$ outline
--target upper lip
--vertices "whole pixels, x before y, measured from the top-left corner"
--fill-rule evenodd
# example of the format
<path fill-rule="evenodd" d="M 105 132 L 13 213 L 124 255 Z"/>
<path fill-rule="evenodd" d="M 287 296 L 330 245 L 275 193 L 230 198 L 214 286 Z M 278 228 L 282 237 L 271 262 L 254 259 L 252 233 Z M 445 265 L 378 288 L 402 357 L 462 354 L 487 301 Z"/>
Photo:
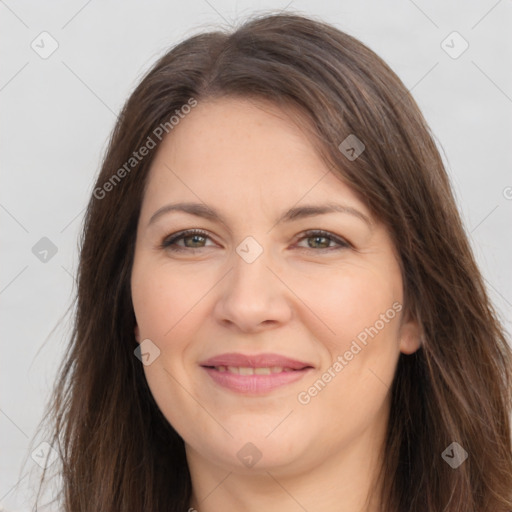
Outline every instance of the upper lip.
<path fill-rule="evenodd" d="M 264 353 L 252 355 L 237 353 L 225 353 L 213 357 L 201 362 L 200 365 L 213 367 L 220 366 L 247 367 L 254 368 L 277 367 L 290 368 L 295 370 L 299 370 L 313 366 L 308 363 L 292 359 L 278 354 L 270 353 Z"/>

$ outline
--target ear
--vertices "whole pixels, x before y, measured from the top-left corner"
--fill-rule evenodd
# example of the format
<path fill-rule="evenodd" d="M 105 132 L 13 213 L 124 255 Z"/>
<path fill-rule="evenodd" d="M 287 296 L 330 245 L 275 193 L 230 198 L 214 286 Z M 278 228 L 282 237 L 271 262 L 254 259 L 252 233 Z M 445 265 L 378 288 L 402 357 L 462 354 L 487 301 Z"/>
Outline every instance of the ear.
<path fill-rule="evenodd" d="M 410 313 L 406 312 L 403 322 L 400 328 L 399 338 L 400 340 L 400 351 L 405 354 L 411 354 L 417 351 L 421 346 L 421 330 L 417 321 L 411 317 Z"/>
<path fill-rule="evenodd" d="M 136 342 L 140 343 L 140 331 L 138 325 L 136 324 L 134 330 Z"/>

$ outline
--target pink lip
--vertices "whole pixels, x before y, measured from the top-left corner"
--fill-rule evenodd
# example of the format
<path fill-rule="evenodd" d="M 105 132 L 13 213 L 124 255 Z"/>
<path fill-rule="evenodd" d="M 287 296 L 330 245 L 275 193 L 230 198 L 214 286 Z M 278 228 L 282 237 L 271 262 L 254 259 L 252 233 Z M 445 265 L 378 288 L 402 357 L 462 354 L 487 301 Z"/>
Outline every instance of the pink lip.
<path fill-rule="evenodd" d="M 226 366 L 245 367 L 258 368 L 275 366 L 280 367 L 290 368 L 294 370 L 300 370 L 307 367 L 312 367 L 312 364 L 291 359 L 287 357 L 271 353 L 266 353 L 251 355 L 236 353 L 225 353 L 211 358 L 200 363 L 201 366 Z"/>
<path fill-rule="evenodd" d="M 312 369 L 312 365 L 275 354 L 244 355 L 244 354 L 229 353 L 220 355 L 209 359 L 200 364 L 215 382 L 221 386 L 242 394 L 260 394 L 269 392 L 277 388 L 294 382 L 300 379 Z M 214 368 L 216 366 L 229 366 L 259 368 L 264 367 L 281 367 L 294 370 L 266 375 L 243 375 L 220 371 Z"/>

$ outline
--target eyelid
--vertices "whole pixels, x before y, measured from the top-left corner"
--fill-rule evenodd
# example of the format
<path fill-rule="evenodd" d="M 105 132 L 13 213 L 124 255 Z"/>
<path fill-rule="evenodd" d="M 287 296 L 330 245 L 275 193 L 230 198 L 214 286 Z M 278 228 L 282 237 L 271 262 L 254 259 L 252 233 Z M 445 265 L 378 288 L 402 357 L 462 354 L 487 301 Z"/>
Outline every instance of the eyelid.
<path fill-rule="evenodd" d="M 304 239 L 310 238 L 315 236 L 328 238 L 339 245 L 336 247 L 330 247 L 322 249 L 314 249 L 305 247 L 303 248 L 315 251 L 339 249 L 344 248 L 352 248 L 353 246 L 349 241 L 328 231 L 320 229 L 310 229 L 299 234 L 297 241 L 301 241 Z"/>
<path fill-rule="evenodd" d="M 159 248 L 175 251 L 193 251 L 207 248 L 203 247 L 191 248 L 174 245 L 177 242 L 189 236 L 199 235 L 205 238 L 212 240 L 210 235 L 206 230 L 192 228 L 174 233 L 163 238 Z M 314 237 L 315 236 L 328 238 L 329 239 L 337 244 L 337 246 L 317 249 L 306 247 L 298 247 L 302 249 L 319 252 L 354 247 L 349 241 L 328 231 L 320 229 L 310 229 L 305 231 L 304 231 L 297 236 L 295 243 L 299 242 L 305 239 Z"/>
<path fill-rule="evenodd" d="M 181 231 L 165 236 L 161 242 L 160 247 L 164 249 L 169 249 L 173 243 L 179 241 L 184 238 L 190 236 L 199 235 L 209 239 L 211 239 L 210 235 L 207 231 L 200 229 L 193 229 L 195 228 Z M 175 250 L 183 249 L 184 250 L 194 250 L 194 248 L 189 248 L 186 247 L 176 246 L 180 248 Z M 196 249 L 203 249 L 201 248 L 195 248 Z"/>

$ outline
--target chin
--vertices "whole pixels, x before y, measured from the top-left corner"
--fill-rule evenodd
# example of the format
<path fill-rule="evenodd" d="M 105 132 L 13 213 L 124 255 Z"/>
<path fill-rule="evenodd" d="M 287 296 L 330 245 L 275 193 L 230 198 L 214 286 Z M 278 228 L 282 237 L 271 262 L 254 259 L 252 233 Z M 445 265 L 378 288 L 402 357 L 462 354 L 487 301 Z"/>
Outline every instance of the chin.
<path fill-rule="evenodd" d="M 272 432 L 265 423 L 264 433 L 254 425 L 251 429 L 245 428 L 236 429 L 227 427 L 234 437 L 224 436 L 211 444 L 212 438 L 207 446 L 203 445 L 195 450 L 201 457 L 209 453 L 211 458 L 226 470 L 244 474 L 252 474 L 261 472 L 283 470 L 290 466 L 296 467 L 298 462 L 304 458 L 302 447 L 308 442 L 304 437 L 300 438 L 295 436 L 290 436 L 290 432 L 285 430 Z M 274 428 L 280 421 L 274 423 Z"/>

